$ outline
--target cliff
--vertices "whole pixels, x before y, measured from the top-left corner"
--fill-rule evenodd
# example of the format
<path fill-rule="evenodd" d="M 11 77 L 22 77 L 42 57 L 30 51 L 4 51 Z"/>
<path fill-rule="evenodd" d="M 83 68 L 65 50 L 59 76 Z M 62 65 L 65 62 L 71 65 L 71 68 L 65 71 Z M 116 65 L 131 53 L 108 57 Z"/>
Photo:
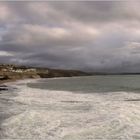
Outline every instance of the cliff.
<path fill-rule="evenodd" d="M 56 69 L 44 68 L 28 67 L 24 66 L 12 65 L 1 64 L 0 67 L 0 81 L 11 80 L 23 79 L 28 78 L 45 78 L 60 77 L 64 77 L 81 76 L 86 76 L 91 74 L 85 72 L 74 70 L 64 70 Z"/>

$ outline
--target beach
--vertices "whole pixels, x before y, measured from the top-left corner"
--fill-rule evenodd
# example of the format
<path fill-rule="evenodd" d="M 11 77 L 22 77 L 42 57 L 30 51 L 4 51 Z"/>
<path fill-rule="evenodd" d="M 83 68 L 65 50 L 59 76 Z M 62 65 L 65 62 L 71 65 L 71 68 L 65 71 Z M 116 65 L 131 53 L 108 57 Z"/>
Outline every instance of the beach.
<path fill-rule="evenodd" d="M 20 103 L 12 101 L 14 100 L 12 99 L 18 95 L 17 90 L 19 89 L 16 87 L 16 83 L 20 83 L 22 81 L 23 83 L 27 81 L 25 80 L 15 80 L 11 79 L 13 80 L 4 80 L 0 82 L 0 139 L 3 139 L 3 136 L 5 139 L 3 128 L 2 130 L 1 125 L 4 121 L 5 120 L 12 116 L 17 114 L 19 112 L 14 111 L 15 106 L 18 110 L 18 108 L 20 105 Z M 31 82 L 31 79 L 30 80 Z"/>
<path fill-rule="evenodd" d="M 140 130 L 140 111 L 140 105 L 139 101 L 137 101 L 140 97 L 139 93 L 130 91 L 118 91 L 110 92 L 112 91 L 106 92 L 103 87 L 104 92 L 86 92 L 87 90 L 89 91 L 90 87 L 86 89 L 82 89 L 83 91 L 79 91 L 78 85 L 71 85 L 74 81 L 82 81 L 80 76 L 76 78 L 56 78 L 52 79 L 24 80 L 8 84 L 9 88 L 14 88 L 13 92 L 7 93 L 7 91 L 4 91 L 3 98 L 8 100 L 4 103 L 3 101 L 3 113 L 5 117 L 1 119 L 1 138 L 14 139 L 21 139 L 62 140 L 87 140 L 101 139 L 105 140 L 112 139 L 139 139 L 140 137 L 138 130 Z M 84 77 L 87 82 L 88 79 L 88 85 L 90 78 L 93 83 L 95 78 L 96 78 L 96 84 L 99 79 L 104 77 Z M 107 77 L 107 80 L 110 80 L 117 77 Z M 133 80 L 136 77 L 125 77 Z M 61 86 L 67 88 L 62 90 Z M 72 87 L 68 87 L 66 83 L 71 86 Z M 39 86 L 43 85 L 44 89 Z M 61 82 L 63 84 L 57 84 Z M 54 89 L 52 91 L 52 85 Z M 61 90 L 58 90 L 59 87 Z M 79 86 L 81 83 L 79 82 Z M 71 91 L 67 89 L 71 89 Z"/>
<path fill-rule="evenodd" d="M 60 1 L 50 0 L 46 1 L 42 0 L 2 0 L 0 3 L 0 139 L 3 140 L 140 140 L 140 1 L 136 0 L 125 1 L 117 0 L 115 1 L 111 0 L 105 1 L 101 0 L 85 1 Z"/>

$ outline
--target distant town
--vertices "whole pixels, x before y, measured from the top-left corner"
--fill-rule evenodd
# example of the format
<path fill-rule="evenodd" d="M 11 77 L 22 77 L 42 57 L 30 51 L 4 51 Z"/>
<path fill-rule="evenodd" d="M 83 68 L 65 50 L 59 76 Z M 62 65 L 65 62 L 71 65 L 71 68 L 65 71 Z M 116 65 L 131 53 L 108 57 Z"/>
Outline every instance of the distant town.
<path fill-rule="evenodd" d="M 81 76 L 86 76 L 91 74 L 84 72 L 76 70 L 62 70 L 58 69 L 42 68 L 37 68 L 33 67 L 21 66 L 10 64 L 0 64 L 0 79 L 1 81 L 8 80 L 13 80 L 29 78 L 45 78 L 60 77 L 64 77 Z"/>

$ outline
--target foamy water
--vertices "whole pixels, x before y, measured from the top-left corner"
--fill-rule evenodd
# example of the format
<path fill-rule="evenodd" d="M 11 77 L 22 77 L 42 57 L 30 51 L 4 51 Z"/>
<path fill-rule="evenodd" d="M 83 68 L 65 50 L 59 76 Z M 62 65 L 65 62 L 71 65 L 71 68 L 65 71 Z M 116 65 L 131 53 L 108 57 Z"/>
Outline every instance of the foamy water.
<path fill-rule="evenodd" d="M 11 109 L 10 111 L 16 114 L 3 121 L 2 126 L 3 134 L 3 138 L 12 139 L 33 139 L 40 140 L 38 139 L 47 140 L 88 140 L 101 139 L 105 140 L 114 139 L 140 139 L 140 101 L 129 101 L 129 99 L 140 99 L 140 95 L 138 93 L 126 92 L 112 92 L 104 94 L 102 96 L 98 93 L 91 94 L 87 93 L 86 94 L 80 93 L 76 93 L 68 91 L 60 91 L 37 89 L 31 88 L 26 85 L 26 83 L 31 81 L 22 81 L 12 85 L 17 88 L 16 92 L 19 95 L 10 99 L 16 103 Z"/>

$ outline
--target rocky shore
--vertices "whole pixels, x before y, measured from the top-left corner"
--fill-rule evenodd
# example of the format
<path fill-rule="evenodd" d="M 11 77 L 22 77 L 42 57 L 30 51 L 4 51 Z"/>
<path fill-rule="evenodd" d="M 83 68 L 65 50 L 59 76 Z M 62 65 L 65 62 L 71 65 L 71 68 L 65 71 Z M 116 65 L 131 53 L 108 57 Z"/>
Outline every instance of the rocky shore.
<path fill-rule="evenodd" d="M 91 74 L 84 72 L 76 70 L 67 70 L 53 69 L 47 68 L 31 67 L 23 66 L 13 65 L 1 64 L 0 67 L 0 84 L 4 84 L 2 83 L 12 81 L 23 79 L 32 78 L 46 78 L 61 77 L 65 77 L 82 76 L 87 76 Z M 0 91 L 2 89 L 1 87 Z"/>

